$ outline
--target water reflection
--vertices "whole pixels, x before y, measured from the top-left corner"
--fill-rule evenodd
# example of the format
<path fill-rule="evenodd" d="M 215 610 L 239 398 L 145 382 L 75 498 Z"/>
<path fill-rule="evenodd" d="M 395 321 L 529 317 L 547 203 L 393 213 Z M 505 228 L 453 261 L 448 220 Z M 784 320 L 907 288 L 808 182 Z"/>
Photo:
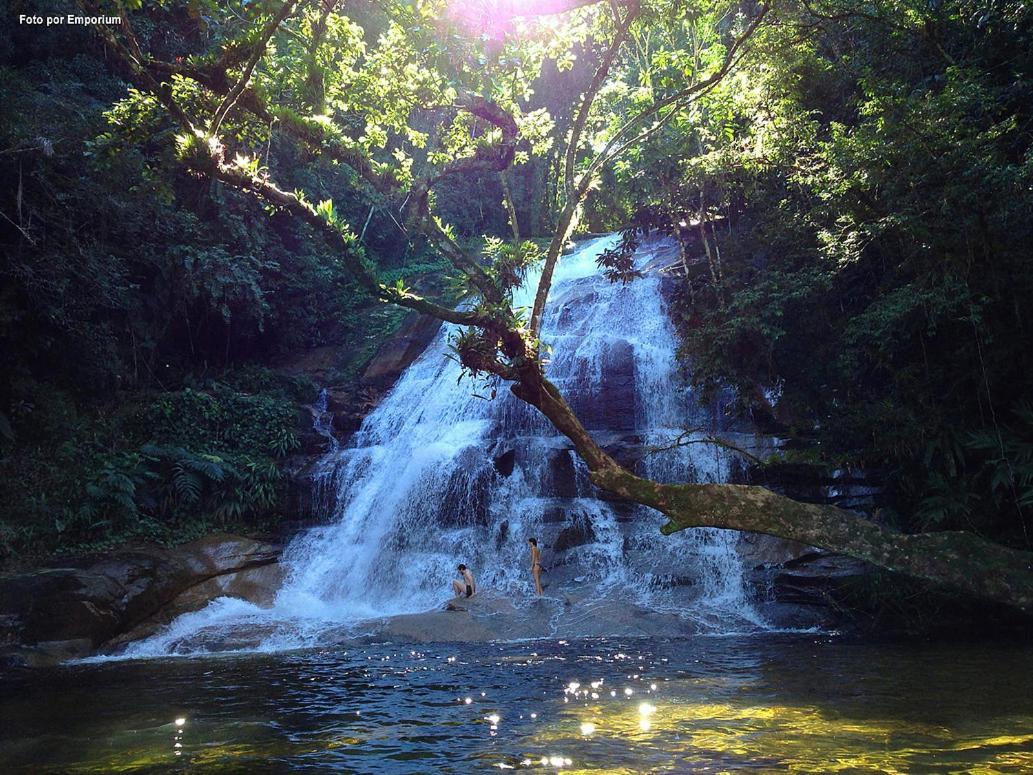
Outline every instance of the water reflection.
<path fill-rule="evenodd" d="M 113 663 L 60 668 L 0 679 L 0 772 L 289 771 L 307 769 L 353 772 L 468 772 L 493 769 L 557 772 L 733 771 L 743 769 L 806 772 L 1033 771 L 1033 654 L 1020 649 L 851 645 L 822 639 L 605 640 L 456 646 L 371 647 L 346 651 L 311 651 L 265 656 Z"/>

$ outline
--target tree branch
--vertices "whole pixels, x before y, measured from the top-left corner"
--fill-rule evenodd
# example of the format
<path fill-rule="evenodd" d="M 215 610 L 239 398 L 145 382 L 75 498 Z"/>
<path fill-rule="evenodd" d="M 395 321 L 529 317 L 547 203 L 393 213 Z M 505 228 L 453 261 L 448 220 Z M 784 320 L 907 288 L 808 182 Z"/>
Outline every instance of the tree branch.
<path fill-rule="evenodd" d="M 430 179 L 429 186 L 431 187 L 448 176 L 484 172 L 500 172 L 506 169 L 512 164 L 519 133 L 519 129 L 513 116 L 496 103 L 481 96 L 469 93 L 462 93 L 457 99 L 455 106 L 495 126 L 501 131 L 502 140 L 496 145 L 476 148 L 474 155 L 459 159 L 444 168 Z"/>
<path fill-rule="evenodd" d="M 336 7 L 338 0 L 322 0 L 322 10 L 312 29 L 311 41 L 308 42 L 306 84 L 307 95 L 316 113 L 322 114 L 325 109 L 325 83 L 322 72 L 318 64 L 318 50 L 325 38 L 327 32 L 329 18 Z"/>
<path fill-rule="evenodd" d="M 222 145 L 214 138 L 198 133 L 165 84 L 159 84 L 134 52 L 114 38 L 105 27 L 98 32 L 128 65 L 136 80 L 157 97 L 197 144 L 190 158 L 193 167 L 239 189 L 251 192 L 325 234 L 343 249 L 344 262 L 359 284 L 376 298 L 423 312 L 446 321 L 482 329 L 506 358 L 506 363 L 496 358 L 485 362 L 490 371 L 513 381 L 512 391 L 520 399 L 537 408 L 569 440 L 588 467 L 592 481 L 599 487 L 665 514 L 671 520 L 662 528 L 666 534 L 691 527 L 714 527 L 770 534 L 857 557 L 881 566 L 1033 612 L 1033 555 L 991 543 L 969 533 L 924 533 L 905 536 L 837 507 L 800 503 L 756 486 L 720 484 L 663 484 L 642 479 L 616 463 L 588 433 L 558 389 L 544 377 L 532 335 L 512 328 L 496 317 L 472 311 L 450 310 L 409 292 L 381 284 L 348 231 L 295 194 L 281 190 L 262 175 L 224 161 Z M 591 178 L 592 167 L 581 178 L 565 208 L 558 234 L 566 232 Z M 641 115 L 640 120 L 699 92 L 706 80 L 663 101 Z M 459 250 L 422 209 L 422 224 L 450 251 Z M 728 71 L 744 39 L 757 28 L 757 18 L 730 51 L 720 75 Z M 237 92 L 234 100 L 247 93 L 246 76 L 226 93 Z M 460 263 L 473 260 L 461 251 L 453 258 Z M 538 291 L 549 292 L 547 281 Z"/>
<path fill-rule="evenodd" d="M 596 96 L 602 86 L 619 51 L 626 39 L 632 23 L 639 13 L 637 3 L 629 6 L 623 20 L 618 19 L 616 32 L 600 63 L 584 95 L 572 126 L 564 160 L 564 184 L 569 196 L 574 186 L 574 168 L 577 151 L 580 144 L 580 139 Z"/>
<path fill-rule="evenodd" d="M 170 86 L 164 82 L 159 83 L 147 70 L 132 49 L 139 50 L 134 31 L 123 13 L 124 27 L 132 48 L 122 44 L 107 25 L 97 24 L 93 25 L 95 30 L 112 50 L 128 68 L 135 83 L 154 95 L 180 125 L 193 132 L 193 125 L 189 118 L 174 100 Z M 92 11 L 86 3 L 79 1 L 78 5 L 89 15 Z"/>
<path fill-rule="evenodd" d="M 602 469 L 591 474 L 592 481 L 611 492 L 656 509 L 670 518 L 662 530 L 665 535 L 695 527 L 712 527 L 767 534 L 862 559 L 880 567 L 945 586 L 1033 613 L 1033 553 L 1011 549 L 966 532 L 944 532 L 903 534 L 877 524 L 849 511 L 831 506 L 798 502 L 758 486 L 719 484 L 665 485 L 642 479 L 622 469 Z"/>
<path fill-rule="evenodd" d="M 507 171 L 503 171 L 499 173 L 499 179 L 503 194 L 503 204 L 507 212 L 513 237 L 514 244 L 519 244 L 521 240 L 521 235 L 515 202 L 513 198 L 512 189 Z"/>
<path fill-rule="evenodd" d="M 281 7 L 277 14 L 269 20 L 255 43 L 238 80 L 230 89 L 215 112 L 211 124 L 210 134 L 216 137 L 223 120 L 236 103 L 240 95 L 248 84 L 250 80 L 255 67 L 265 52 L 269 41 L 283 22 L 292 14 L 299 0 L 287 0 Z"/>
<path fill-rule="evenodd" d="M 756 31 L 770 10 L 770 6 L 765 3 L 743 32 L 728 49 L 720 68 L 707 78 L 666 97 L 627 121 L 616 132 L 588 166 L 583 177 L 589 177 L 639 139 L 647 136 L 653 132 L 648 130 L 631 142 L 623 144 L 617 153 L 610 155 L 614 147 L 636 126 L 645 120 L 656 115 L 666 107 L 671 106 L 676 110 L 684 106 L 690 99 L 697 98 L 715 87 L 741 59 L 740 50 Z"/>
<path fill-rule="evenodd" d="M 647 138 L 673 115 L 673 111 L 682 106 L 691 98 L 695 98 L 716 86 L 738 60 L 739 52 L 743 45 L 755 32 L 770 9 L 765 3 L 744 31 L 729 48 L 720 68 L 706 79 L 667 97 L 629 120 L 618 130 L 579 178 L 560 215 L 557 228 L 545 258 L 531 314 L 530 325 L 532 333 L 536 334 L 540 329 L 555 267 L 567 238 L 576 212 L 587 193 L 593 177 L 603 165 L 638 141 Z M 633 128 L 649 117 L 655 115 L 667 106 L 676 106 L 659 124 L 644 132 L 631 142 L 622 144 L 615 155 L 610 153 Z"/>
<path fill-rule="evenodd" d="M 282 190 L 262 176 L 249 174 L 237 167 L 225 164 L 221 158 L 221 150 L 217 149 L 212 152 L 209 164 L 194 164 L 193 169 L 207 174 L 239 190 L 252 192 L 267 202 L 290 213 L 340 245 L 342 258 L 350 273 L 369 294 L 385 302 L 403 306 L 445 321 L 462 325 L 479 326 L 494 324 L 493 320 L 472 311 L 460 311 L 439 305 L 409 291 L 387 286 L 380 282 L 372 268 L 365 263 L 362 250 L 353 243 L 352 235 L 343 233 L 339 227 L 330 223 L 318 213 L 314 207 L 293 193 Z"/>
<path fill-rule="evenodd" d="M 704 433 L 701 429 L 683 431 L 668 444 L 647 446 L 643 450 L 644 455 L 656 454 L 695 444 L 708 444 L 721 447 L 740 455 L 757 464 L 761 464 L 764 462 L 751 453 L 717 436 L 708 434 L 701 438 L 694 439 L 689 437 L 695 433 Z"/>
<path fill-rule="evenodd" d="M 381 170 L 363 153 L 350 144 L 349 140 L 324 123 L 303 117 L 281 106 L 270 106 L 262 96 L 246 83 L 239 93 L 235 102 L 264 123 L 277 122 L 281 129 L 311 148 L 324 153 L 333 160 L 351 167 L 367 185 L 379 193 L 388 195 L 400 192 L 400 187 L 392 174 Z M 198 67 L 183 63 L 173 63 L 147 58 L 144 64 L 148 70 L 166 75 L 179 75 L 191 79 L 213 92 L 224 96 L 228 95 L 233 86 L 227 79 L 221 64 L 222 59 L 207 67 Z M 238 57 L 243 47 L 231 47 L 231 51 Z"/>
<path fill-rule="evenodd" d="M 539 409 L 573 444 L 578 455 L 587 463 L 591 482 L 605 490 L 663 513 L 670 521 L 661 528 L 664 535 L 699 526 L 766 534 L 852 556 L 889 570 L 953 588 L 1033 614 L 1033 553 L 1007 548 L 967 532 L 899 533 L 839 507 L 798 502 L 759 486 L 723 484 L 663 484 L 638 477 L 618 464 L 598 446 L 557 390 L 537 369 L 527 365 L 516 368 L 521 380 L 511 388 L 516 396 Z"/>

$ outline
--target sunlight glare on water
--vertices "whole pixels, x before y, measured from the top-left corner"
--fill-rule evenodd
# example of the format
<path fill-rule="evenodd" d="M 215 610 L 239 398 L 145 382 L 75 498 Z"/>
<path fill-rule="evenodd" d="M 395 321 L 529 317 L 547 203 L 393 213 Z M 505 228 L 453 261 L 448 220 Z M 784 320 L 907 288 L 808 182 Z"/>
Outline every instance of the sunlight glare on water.
<path fill-rule="evenodd" d="M 768 635 L 751 638 L 725 638 L 539 641 L 533 644 L 395 645 L 232 657 L 117 662 L 37 670 L 0 678 L 0 772 L 63 773 L 329 770 L 358 773 L 467 772 L 507 769 L 532 772 L 649 773 L 664 771 L 921 772 L 1029 772 L 1033 766 L 1033 653 L 1017 647 L 849 644 L 828 638 Z"/>

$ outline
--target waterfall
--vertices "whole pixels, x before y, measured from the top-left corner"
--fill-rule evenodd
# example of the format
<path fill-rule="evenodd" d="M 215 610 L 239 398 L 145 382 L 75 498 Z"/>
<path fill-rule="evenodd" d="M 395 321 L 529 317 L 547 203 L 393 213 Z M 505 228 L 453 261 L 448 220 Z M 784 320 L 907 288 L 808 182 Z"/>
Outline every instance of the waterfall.
<path fill-rule="evenodd" d="M 589 483 L 584 464 L 550 424 L 501 385 L 493 398 L 489 388 L 462 377 L 460 365 L 448 355 L 456 328 L 447 324 L 344 446 L 334 446 L 320 464 L 316 485 L 334 515 L 330 523 L 297 537 L 285 551 L 286 580 L 272 609 L 259 609 L 241 601 L 220 599 L 203 611 L 181 617 L 165 633 L 133 647 L 139 654 L 164 653 L 197 628 L 235 626 L 263 627 L 262 645 L 276 647 L 314 643 L 326 626 L 431 609 L 445 601 L 458 562 L 470 566 L 482 591 L 529 602 L 533 596 L 526 538 L 536 536 L 542 548 L 546 597 L 584 605 L 605 600 L 643 610 L 682 614 L 690 631 L 762 625 L 749 601 L 734 532 L 700 528 L 663 538 L 658 529 L 664 518 L 642 507 L 606 498 Z M 665 306 L 660 273 L 647 270 L 664 243 L 641 249 L 635 259 L 646 275 L 626 285 L 609 283 L 599 272 L 595 259 L 616 237 L 592 240 L 558 262 L 543 327 L 543 340 L 553 349 L 546 373 L 568 399 L 588 429 L 618 460 L 662 481 L 727 481 L 739 464 L 734 453 L 713 444 L 691 443 L 661 451 L 688 428 L 714 428 L 714 409 L 698 401 L 683 379 L 676 354 L 677 338 Z M 537 280 L 534 275 L 515 293 L 514 306 L 530 308 Z M 704 435 L 691 433 L 682 440 L 697 441 Z"/>

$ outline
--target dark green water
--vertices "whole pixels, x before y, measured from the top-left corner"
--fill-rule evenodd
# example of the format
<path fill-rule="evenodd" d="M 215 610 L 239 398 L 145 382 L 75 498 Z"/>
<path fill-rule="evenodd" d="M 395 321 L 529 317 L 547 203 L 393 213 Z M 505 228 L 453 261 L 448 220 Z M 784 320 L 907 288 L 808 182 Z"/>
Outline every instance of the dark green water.
<path fill-rule="evenodd" d="M 301 772 L 416 773 L 507 771 L 622 773 L 657 772 L 1033 772 L 1033 651 L 1014 646 L 855 645 L 820 636 L 766 636 L 744 638 L 560 641 L 507 644 L 382 646 L 229 657 L 101 663 L 42 670 L 0 678 L 0 772 Z"/>

